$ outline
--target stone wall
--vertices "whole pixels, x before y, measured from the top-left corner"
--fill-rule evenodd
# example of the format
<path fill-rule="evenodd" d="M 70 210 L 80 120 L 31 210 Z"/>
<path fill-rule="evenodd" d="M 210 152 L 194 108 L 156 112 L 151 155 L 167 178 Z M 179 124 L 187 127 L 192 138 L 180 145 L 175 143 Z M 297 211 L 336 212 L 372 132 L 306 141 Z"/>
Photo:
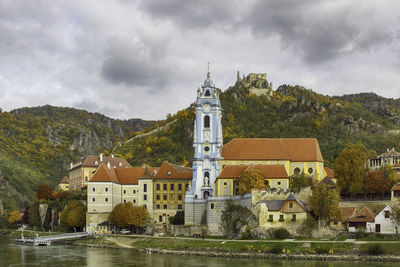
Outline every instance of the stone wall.
<path fill-rule="evenodd" d="M 96 231 L 98 224 L 108 220 L 108 217 L 109 213 L 89 213 L 89 211 L 86 215 L 86 231 L 90 233 L 94 233 Z"/>
<path fill-rule="evenodd" d="M 167 229 L 168 233 L 174 236 L 200 236 L 204 236 L 209 234 L 208 231 L 208 227 L 205 225 L 188 226 L 182 225 L 174 225 L 168 224 Z"/>

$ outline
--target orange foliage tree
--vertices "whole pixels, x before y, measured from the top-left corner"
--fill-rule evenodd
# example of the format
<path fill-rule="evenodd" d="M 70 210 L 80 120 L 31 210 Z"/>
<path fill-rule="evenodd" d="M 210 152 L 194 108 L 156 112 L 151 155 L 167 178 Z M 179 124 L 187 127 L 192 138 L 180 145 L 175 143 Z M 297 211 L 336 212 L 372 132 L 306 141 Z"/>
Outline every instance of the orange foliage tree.
<path fill-rule="evenodd" d="M 378 170 L 372 170 L 367 173 L 365 177 L 365 185 L 366 183 L 365 189 L 366 193 L 382 193 L 390 190 L 391 186 L 391 184 L 390 180 L 385 178 L 382 172 Z"/>
<path fill-rule="evenodd" d="M 40 185 L 37 191 L 37 197 L 39 200 L 42 199 L 49 199 L 51 198 L 53 194 L 53 190 L 52 189 L 49 185 L 44 183 Z"/>
<path fill-rule="evenodd" d="M 238 180 L 238 194 L 244 194 L 249 192 L 253 189 L 261 189 L 259 190 L 265 189 L 265 180 L 262 171 L 253 167 L 242 172 Z"/>
<path fill-rule="evenodd" d="M 109 221 L 110 221 L 119 227 L 123 228 L 129 226 L 144 226 L 147 222 L 149 218 L 149 214 L 147 210 L 144 206 L 134 206 L 130 201 L 126 203 L 122 203 L 115 206 L 111 213 L 109 215 Z"/>

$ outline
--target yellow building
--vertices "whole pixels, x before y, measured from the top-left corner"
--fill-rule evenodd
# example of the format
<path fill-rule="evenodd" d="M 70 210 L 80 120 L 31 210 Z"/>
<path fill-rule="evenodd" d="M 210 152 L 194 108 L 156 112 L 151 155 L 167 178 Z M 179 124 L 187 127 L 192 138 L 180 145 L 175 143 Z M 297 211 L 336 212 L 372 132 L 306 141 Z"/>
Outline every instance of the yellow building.
<path fill-rule="evenodd" d="M 187 187 L 192 178 L 192 169 L 175 165 L 164 161 L 163 163 L 157 172 L 153 177 L 153 219 L 155 223 L 169 223 L 168 218 L 175 215 L 177 211 L 183 211 L 184 207 L 184 201 Z"/>
<path fill-rule="evenodd" d="M 228 194 L 235 194 L 234 187 L 234 177 L 227 177 L 224 173 L 224 169 L 228 166 L 235 166 L 239 165 L 244 166 L 242 171 L 252 165 L 257 166 L 264 165 L 275 166 L 263 171 L 267 182 L 265 187 L 287 189 L 289 185 L 288 178 L 295 174 L 299 174 L 303 172 L 307 175 L 311 176 L 317 182 L 328 176 L 324 167 L 324 160 L 316 138 L 235 138 L 221 148 L 221 152 L 222 160 L 218 161 L 220 171 L 220 175 L 216 180 L 217 196 Z M 280 177 L 274 176 L 279 169 Z"/>
<path fill-rule="evenodd" d="M 356 211 L 356 208 L 354 207 L 340 207 L 340 216 L 336 217 L 333 218 L 329 220 L 329 224 L 332 229 L 341 230 L 347 230 L 348 228 L 348 222 L 351 217 L 355 215 Z"/>
<path fill-rule="evenodd" d="M 60 182 L 59 181 L 58 188 L 63 191 L 68 191 L 69 189 L 69 184 L 68 177 L 64 177 Z"/>
<path fill-rule="evenodd" d="M 124 158 L 114 157 L 115 156 L 106 157 L 101 154 L 98 156 L 88 156 L 84 158 L 79 162 L 75 164 L 71 163 L 71 167 L 70 167 L 68 176 L 69 180 L 69 190 L 79 190 L 86 187 L 87 183 L 93 176 L 98 167 L 102 164 L 107 164 L 109 163 L 111 167 L 116 168 L 123 168 L 132 167 Z"/>

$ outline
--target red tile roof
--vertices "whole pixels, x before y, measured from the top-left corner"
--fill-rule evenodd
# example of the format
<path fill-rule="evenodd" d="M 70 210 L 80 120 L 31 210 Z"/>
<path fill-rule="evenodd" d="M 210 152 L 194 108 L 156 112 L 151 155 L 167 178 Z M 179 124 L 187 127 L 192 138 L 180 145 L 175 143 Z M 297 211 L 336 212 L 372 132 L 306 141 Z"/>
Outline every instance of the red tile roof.
<path fill-rule="evenodd" d="M 61 184 L 69 184 L 68 176 L 67 178 L 66 176 L 58 183 Z"/>
<path fill-rule="evenodd" d="M 326 172 L 328 177 L 331 178 L 335 178 L 334 171 L 334 170 L 328 167 L 324 167 L 325 171 Z"/>
<path fill-rule="evenodd" d="M 148 167 L 149 166 L 143 167 L 119 168 L 112 168 L 114 167 L 108 168 L 107 164 L 101 164 L 89 182 L 112 182 L 120 184 L 138 184 L 138 180 L 141 178 L 151 178 L 154 172 L 154 168 Z"/>
<path fill-rule="evenodd" d="M 339 218 L 335 217 L 331 220 L 335 220 L 346 221 L 352 216 L 355 214 L 356 208 L 354 207 L 339 207 L 340 212 L 340 216 Z"/>
<path fill-rule="evenodd" d="M 118 157 L 109 157 L 103 156 L 103 160 L 101 162 L 100 160 L 100 156 L 89 155 L 84 158 L 81 162 L 75 165 L 71 168 L 71 170 L 79 167 L 92 167 L 96 168 L 100 165 L 104 163 L 110 162 L 110 167 L 121 168 L 132 167 L 124 158 Z"/>
<path fill-rule="evenodd" d="M 153 177 L 155 179 L 166 179 L 164 178 L 173 179 L 192 179 L 192 173 L 193 173 L 191 168 L 184 167 L 169 163 L 165 161 L 164 161 L 161 166 L 157 172 Z"/>
<path fill-rule="evenodd" d="M 354 215 L 349 218 L 348 221 L 351 222 L 374 222 L 375 215 L 369 208 L 365 207 L 358 212 Z"/>
<path fill-rule="evenodd" d="M 395 183 L 391 189 L 393 191 L 400 191 L 400 183 L 396 183 L 396 185 Z"/>
<path fill-rule="evenodd" d="M 324 161 L 316 138 L 283 138 L 279 139 L 269 138 L 237 138 L 230 141 L 230 142 L 223 146 L 222 151 L 222 157 L 226 160 L 290 160 L 294 162 L 313 161 L 323 162 Z"/>
<path fill-rule="evenodd" d="M 93 176 L 90 180 L 90 182 L 112 182 L 120 184 L 120 182 L 115 170 L 115 168 L 107 168 L 109 167 L 105 164 L 101 164 Z"/>
<path fill-rule="evenodd" d="M 255 168 L 261 170 L 265 178 L 288 178 L 288 175 L 283 165 L 279 164 L 276 164 L 272 165 L 226 165 L 223 169 L 218 177 L 220 179 L 225 178 L 238 178 L 243 171 L 248 169 Z"/>

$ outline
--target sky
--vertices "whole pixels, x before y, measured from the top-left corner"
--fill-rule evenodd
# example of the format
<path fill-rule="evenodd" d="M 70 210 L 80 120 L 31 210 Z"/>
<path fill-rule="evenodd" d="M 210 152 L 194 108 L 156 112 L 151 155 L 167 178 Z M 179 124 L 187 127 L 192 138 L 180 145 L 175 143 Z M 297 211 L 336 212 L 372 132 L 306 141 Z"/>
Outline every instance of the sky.
<path fill-rule="evenodd" d="M 310 0 L 303 1 L 293 0 L 180 0 L 103 0 L 61 0 L 0 0 L 0 108 L 6 111 L 22 107 L 47 105 L 72 107 L 101 113 L 114 118 L 164 119 L 168 113 L 173 114 L 194 102 L 197 89 L 205 80 L 209 61 L 211 76 L 216 86 L 224 90 L 235 83 L 237 70 L 242 74 L 255 73 L 267 73 L 267 78 L 275 90 L 282 84 L 300 85 L 325 95 L 339 95 L 363 92 L 374 92 L 385 97 L 400 98 L 400 0 L 340 0 L 332 1 Z"/>

